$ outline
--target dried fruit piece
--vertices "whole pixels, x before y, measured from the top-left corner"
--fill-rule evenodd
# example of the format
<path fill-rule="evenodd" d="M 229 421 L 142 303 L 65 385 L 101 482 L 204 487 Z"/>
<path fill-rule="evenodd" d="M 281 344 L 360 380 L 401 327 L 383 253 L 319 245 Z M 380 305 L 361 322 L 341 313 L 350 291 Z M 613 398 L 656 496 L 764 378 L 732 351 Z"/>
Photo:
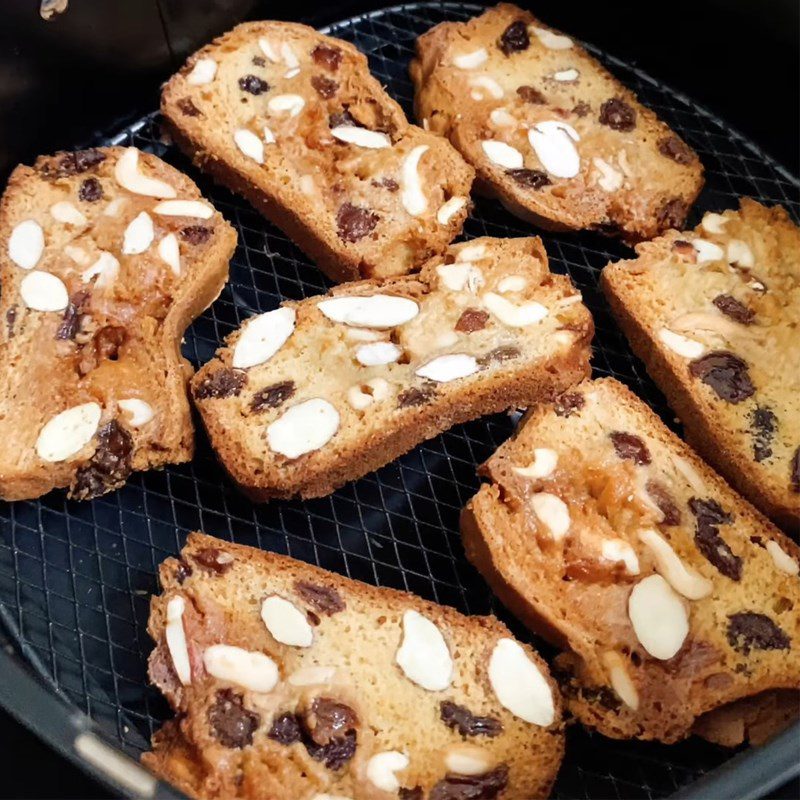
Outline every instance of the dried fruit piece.
<path fill-rule="evenodd" d="M 680 524 L 681 520 L 681 514 L 680 510 L 666 487 L 658 481 L 653 479 L 647 482 L 645 488 L 648 494 L 664 516 L 661 524 L 669 526 L 675 526 Z"/>
<path fill-rule="evenodd" d="M 190 244 L 196 246 L 204 243 L 210 238 L 212 231 L 210 227 L 199 225 L 186 226 L 181 231 L 182 238 Z"/>
<path fill-rule="evenodd" d="M 498 736 L 503 730 L 502 722 L 494 717 L 474 715 L 467 707 L 459 705 L 451 701 L 442 701 L 440 705 L 440 717 L 447 727 L 457 729 L 462 736 L 476 736 L 481 735 L 491 737 Z"/>
<path fill-rule="evenodd" d="M 60 157 L 55 169 L 55 177 L 59 178 L 68 177 L 88 171 L 106 159 L 106 154 L 96 149 L 92 148 L 84 150 L 66 153 Z M 45 171 L 49 172 L 50 168 L 46 166 Z"/>
<path fill-rule="evenodd" d="M 523 85 L 518 87 L 516 91 L 518 96 L 525 102 L 533 104 L 545 104 L 547 100 L 541 91 L 530 85 Z"/>
<path fill-rule="evenodd" d="M 753 436 L 754 461 L 760 462 L 772 456 L 772 443 L 777 427 L 777 417 L 771 409 L 759 406 L 752 411 L 750 429 Z"/>
<path fill-rule="evenodd" d="M 243 371 L 224 368 L 214 372 L 204 379 L 194 391 L 195 399 L 225 398 L 239 395 L 247 380 L 247 374 Z"/>
<path fill-rule="evenodd" d="M 538 190 L 552 183 L 546 172 L 540 170 L 521 168 L 519 169 L 509 169 L 506 172 L 515 182 L 524 188 L 534 190 Z"/>
<path fill-rule="evenodd" d="M 249 74 L 238 79 L 238 84 L 241 90 L 257 96 L 268 91 L 270 87 L 268 83 L 255 75 Z"/>
<path fill-rule="evenodd" d="M 234 559 L 230 554 L 218 548 L 212 547 L 200 549 L 197 553 L 192 554 L 192 557 L 196 562 L 210 571 L 220 575 L 225 574 L 233 565 Z"/>
<path fill-rule="evenodd" d="M 428 402 L 433 398 L 435 391 L 435 387 L 424 387 L 422 388 L 412 387 L 405 390 L 398 395 L 398 408 L 413 407 L 422 405 Z"/>
<path fill-rule="evenodd" d="M 314 49 L 311 54 L 314 61 L 317 65 L 323 66 L 331 71 L 337 71 L 343 57 L 341 49 L 322 44 L 318 44 Z"/>
<path fill-rule="evenodd" d="M 182 559 L 179 559 L 175 571 L 175 578 L 178 583 L 182 585 L 188 577 L 190 577 L 193 573 L 191 566 Z"/>
<path fill-rule="evenodd" d="M 726 351 L 713 351 L 689 363 L 689 369 L 692 376 L 699 378 L 707 385 L 722 399 L 736 405 L 754 394 L 755 390 L 750 377 L 747 363 L 737 355 Z"/>
<path fill-rule="evenodd" d="M 265 410 L 279 407 L 295 394 L 296 388 L 294 381 L 283 381 L 264 388 L 255 393 L 250 404 L 250 410 L 255 413 Z"/>
<path fill-rule="evenodd" d="M 17 306 L 13 305 L 6 311 L 6 322 L 8 333 L 9 338 L 14 337 L 14 327 L 16 319 L 17 313 Z"/>
<path fill-rule="evenodd" d="M 744 325 L 750 325 L 754 320 L 755 312 L 732 296 L 727 294 L 720 294 L 715 297 L 712 302 L 722 313 L 737 322 Z"/>
<path fill-rule="evenodd" d="M 572 113 L 579 117 L 583 117 L 590 113 L 591 109 L 590 105 L 584 101 L 581 101 L 576 104 L 572 110 Z"/>
<path fill-rule="evenodd" d="M 87 464 L 79 469 L 70 488 L 70 497 L 81 500 L 92 499 L 124 483 L 131 471 L 131 453 L 134 445 L 130 434 L 118 424 L 116 420 L 112 420 L 98 430 L 96 435 L 97 443 L 95 452 Z"/>
<path fill-rule="evenodd" d="M 494 800 L 507 787 L 509 769 L 506 764 L 502 764 L 489 772 L 475 776 L 470 776 L 450 774 L 435 784 L 428 795 L 429 800 Z"/>
<path fill-rule="evenodd" d="M 633 130 L 636 126 L 636 112 L 627 102 L 620 98 L 616 97 L 606 101 L 601 105 L 599 117 L 600 123 L 606 125 L 614 130 L 626 132 Z"/>
<path fill-rule="evenodd" d="M 790 485 L 793 492 L 800 493 L 800 445 L 796 450 L 791 460 L 790 471 Z"/>
<path fill-rule="evenodd" d="M 353 205 L 352 203 L 346 202 L 339 209 L 337 213 L 337 227 L 339 237 L 345 241 L 353 243 L 358 241 L 372 232 L 381 218 L 369 209 Z"/>
<path fill-rule="evenodd" d="M 753 650 L 781 650 L 790 648 L 791 639 L 772 619 L 763 614 L 755 612 L 739 612 L 728 616 L 728 622 L 727 638 L 731 647 L 746 656 Z"/>
<path fill-rule="evenodd" d="M 300 741 L 302 737 L 300 723 L 297 716 L 289 711 L 276 717 L 267 735 L 269 738 L 287 746 L 293 743 Z"/>
<path fill-rule="evenodd" d="M 507 57 L 514 53 L 526 50 L 530 44 L 530 40 L 526 24 L 521 20 L 517 20 L 509 25 L 505 30 L 498 41 L 498 47 Z"/>
<path fill-rule="evenodd" d="M 684 165 L 690 164 L 694 159 L 694 153 L 680 138 L 675 135 L 670 135 L 660 139 L 657 144 L 657 148 L 661 154 L 679 164 Z"/>
<path fill-rule="evenodd" d="M 648 449 L 645 443 L 640 437 L 630 433 L 616 431 L 609 434 L 618 457 L 624 460 L 630 460 L 639 465 L 647 465 L 651 463 L 651 457 Z"/>
<path fill-rule="evenodd" d="M 83 308 L 89 296 L 88 291 L 81 291 L 75 293 L 71 298 L 62 318 L 62 321 L 57 329 L 55 338 L 58 340 L 74 340 L 78 330 L 81 315 L 83 312 Z"/>
<path fill-rule="evenodd" d="M 481 330 L 485 327 L 490 315 L 485 311 L 473 308 L 467 308 L 461 315 L 455 325 L 455 330 L 462 332 L 469 333 Z"/>
<path fill-rule="evenodd" d="M 311 84 L 319 96 L 324 99 L 329 99 L 335 95 L 339 87 L 338 82 L 332 79 L 322 75 L 316 75 L 311 78 Z"/>
<path fill-rule="evenodd" d="M 493 363 L 502 363 L 520 357 L 521 351 L 515 346 L 500 346 L 490 351 L 478 359 L 478 364 L 483 367 L 486 367 Z"/>
<path fill-rule="evenodd" d="M 94 177 L 90 177 L 83 180 L 79 188 L 78 195 L 79 199 L 86 202 L 94 202 L 103 198 L 103 190 L 102 185 L 98 179 Z"/>
<path fill-rule="evenodd" d="M 191 98 L 185 97 L 187 98 L 182 98 L 177 101 L 177 105 L 180 111 L 186 116 L 195 117 L 201 115 L 200 111 L 194 103 Z"/>
<path fill-rule="evenodd" d="M 554 410 L 557 416 L 568 418 L 574 413 L 579 411 L 585 406 L 585 399 L 583 394 L 576 392 L 570 393 L 568 392 L 561 395 L 557 398 L 554 404 Z"/>
<path fill-rule="evenodd" d="M 351 707 L 327 697 L 318 697 L 313 700 L 310 709 L 301 719 L 303 742 L 311 757 L 324 763 L 329 769 L 338 770 L 351 759 L 355 752 L 357 741 L 357 730 L 358 718 Z"/>
<path fill-rule="evenodd" d="M 689 501 L 689 506 L 696 519 L 695 543 L 705 558 L 717 568 L 720 573 L 735 581 L 740 581 L 743 567 L 742 559 L 734 554 L 728 545 L 721 536 L 718 527 L 720 525 L 730 524 L 734 517 L 723 509 L 715 499 L 701 499 L 693 497 Z"/>
<path fill-rule="evenodd" d="M 208 722 L 213 736 L 225 747 L 239 749 L 252 744 L 254 734 L 260 724 L 260 715 L 245 708 L 243 704 L 243 696 L 230 689 L 217 690 L 214 704 L 208 708 Z"/>
<path fill-rule="evenodd" d="M 682 228 L 685 222 L 689 210 L 689 206 L 687 202 L 679 198 L 672 198 L 665 201 L 657 214 L 657 222 L 660 229 L 673 228 Z"/>
<path fill-rule="evenodd" d="M 319 613 L 330 616 L 346 609 L 346 605 L 335 588 L 311 583 L 307 581 L 297 581 L 294 586 L 295 589 L 300 596 Z"/>

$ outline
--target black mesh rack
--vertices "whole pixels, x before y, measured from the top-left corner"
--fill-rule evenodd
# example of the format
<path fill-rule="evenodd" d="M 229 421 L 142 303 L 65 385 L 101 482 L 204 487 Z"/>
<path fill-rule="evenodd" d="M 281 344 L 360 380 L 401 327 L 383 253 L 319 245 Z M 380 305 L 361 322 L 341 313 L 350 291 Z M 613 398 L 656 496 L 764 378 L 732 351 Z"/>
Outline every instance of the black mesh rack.
<path fill-rule="evenodd" d="M 123 755 L 136 759 L 170 711 L 158 693 L 146 683 L 146 658 L 152 646 L 145 631 L 150 594 L 157 591 L 156 567 L 164 558 L 177 553 L 187 533 L 195 528 L 226 539 L 287 554 L 370 583 L 404 589 L 470 613 L 496 612 L 522 638 L 530 638 L 503 610 L 464 556 L 458 530 L 459 510 L 478 488 L 475 468 L 511 433 L 515 420 L 511 415 L 497 415 L 454 428 L 374 473 L 322 499 L 255 506 L 238 493 L 222 473 L 201 431 L 192 463 L 134 476 L 123 489 L 88 503 L 71 502 L 59 491 L 32 502 L 0 503 L 0 618 L 14 648 L 31 670 L 10 661 L 0 682 L 0 700 L 54 745 L 130 796 L 172 796 L 169 788 L 143 780 Z M 658 798 L 680 793 L 685 797 L 752 797 L 798 772 L 798 729 L 790 730 L 770 746 L 737 754 L 695 739 L 669 747 L 651 743 L 612 741 L 577 727 L 570 729 L 566 759 L 553 795 L 558 798 Z M 239 232 L 228 284 L 219 299 L 188 331 L 183 352 L 195 365 L 208 361 L 221 339 L 250 315 L 274 308 L 282 298 L 297 299 L 325 291 L 329 283 L 289 240 L 240 199 L 209 182 L 162 135 L 158 114 L 150 114 L 119 131 L 103 134 L 93 143 L 133 145 L 154 153 L 188 173 Z M 590 50 L 698 152 L 706 168 L 707 183 L 689 221 L 693 226 L 705 211 L 735 207 L 739 195 L 785 206 L 796 221 L 800 212 L 800 183 L 749 141 L 695 103 L 633 67 L 589 46 Z M 547 234 L 543 234 L 553 270 L 571 275 L 597 322 L 593 361 L 596 375 L 613 375 L 634 389 L 674 428 L 674 418 L 612 320 L 598 286 L 598 274 L 607 261 L 631 256 L 624 244 L 591 233 Z M 411 117 L 412 89 L 406 73 L 415 38 L 437 22 L 470 18 L 480 8 L 457 3 L 413 3 L 362 15 L 330 26 L 324 31 L 352 42 L 368 55 L 372 69 Z M 491 201 L 478 200 L 464 237 L 528 235 L 535 232 Z"/>

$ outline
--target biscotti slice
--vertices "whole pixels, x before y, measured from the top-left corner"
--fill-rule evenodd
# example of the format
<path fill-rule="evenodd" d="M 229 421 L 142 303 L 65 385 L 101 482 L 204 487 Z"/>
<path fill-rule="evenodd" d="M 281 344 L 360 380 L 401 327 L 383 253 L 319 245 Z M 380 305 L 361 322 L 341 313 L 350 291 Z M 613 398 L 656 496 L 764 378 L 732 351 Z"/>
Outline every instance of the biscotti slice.
<path fill-rule="evenodd" d="M 652 739 L 673 743 L 696 730 L 729 745 L 735 720 L 743 736 L 759 708 L 769 719 L 769 695 L 780 689 L 787 698 L 800 689 L 800 548 L 742 499 L 663 424 L 653 412 L 620 383 L 608 378 L 580 385 L 552 403 L 532 409 L 516 434 L 482 468 L 489 481 L 469 503 L 461 517 L 466 553 L 510 610 L 565 651 L 556 659 L 569 709 L 580 721 L 610 737 Z M 726 722 L 721 709 L 733 703 Z M 741 699 L 753 698 L 749 711 Z"/>
<path fill-rule="evenodd" d="M 282 304 L 280 309 L 249 319 L 195 376 L 191 391 L 219 459 L 239 486 L 254 500 L 291 496 L 316 497 L 385 464 L 425 440 L 461 422 L 556 395 L 588 375 L 592 319 L 568 278 L 549 273 L 545 251 L 539 238 L 502 239 L 482 238 L 451 247 L 446 255 L 426 264 L 419 275 L 338 286 L 330 294 Z"/>
<path fill-rule="evenodd" d="M 35 498 L 55 488 L 68 487 L 71 498 L 89 499 L 121 486 L 131 472 L 189 460 L 193 451 L 193 428 L 186 390 L 191 369 L 180 353 L 181 339 L 188 324 L 216 298 L 227 279 L 229 259 L 235 246 L 236 234 L 187 177 L 154 156 L 133 148 L 107 147 L 38 158 L 33 167 L 17 167 L 0 202 L 0 439 L 0 497 L 6 500 Z"/>
<path fill-rule="evenodd" d="M 142 758 L 147 766 L 194 798 L 431 798 L 472 798 L 516 800 L 547 797 L 564 750 L 560 697 L 545 664 L 529 646 L 518 643 L 495 617 L 470 617 L 403 592 L 369 586 L 289 558 L 191 533 L 179 559 L 170 558 L 159 568 L 163 595 L 153 598 L 148 630 L 157 644 L 149 660 L 149 674 L 178 716 L 153 737 L 153 751 Z"/>
<path fill-rule="evenodd" d="M 547 229 L 592 229 L 621 235 L 628 240 L 648 239 L 667 228 L 681 225 L 703 184 L 703 167 L 693 150 L 573 40 L 543 25 L 532 14 L 509 4 L 501 4 L 464 23 L 444 22 L 418 38 L 416 59 L 411 64 L 416 113 L 429 130 L 446 135 L 477 172 L 479 190 L 498 198 L 512 213 Z"/>
<path fill-rule="evenodd" d="M 708 213 L 694 232 L 672 232 L 637 249 L 638 258 L 609 265 L 603 270 L 601 284 L 614 314 L 633 347 L 683 423 L 689 442 L 752 503 L 791 533 L 800 531 L 800 230 L 781 207 L 768 208 L 744 198 L 738 212 Z"/>
<path fill-rule="evenodd" d="M 196 53 L 164 87 L 161 107 L 177 143 L 212 177 L 243 196 L 279 227 L 333 279 L 339 281 L 407 274 L 433 255 L 442 252 L 461 229 L 467 215 L 473 171 L 448 142 L 409 123 L 400 107 L 369 72 L 366 57 L 350 44 L 318 33 L 308 26 L 282 22 L 255 22 L 242 24 Z"/>

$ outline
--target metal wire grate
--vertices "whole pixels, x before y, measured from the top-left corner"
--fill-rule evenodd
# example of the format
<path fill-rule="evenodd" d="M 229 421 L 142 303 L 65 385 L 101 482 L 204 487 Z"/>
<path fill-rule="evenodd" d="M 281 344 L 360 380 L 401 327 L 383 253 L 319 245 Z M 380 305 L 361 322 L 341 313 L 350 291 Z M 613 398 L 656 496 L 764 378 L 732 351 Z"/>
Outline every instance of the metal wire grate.
<path fill-rule="evenodd" d="M 0 616 L 27 660 L 52 688 L 90 716 L 126 751 L 136 756 L 169 713 L 164 701 L 146 682 L 146 658 L 151 646 L 145 630 L 150 594 L 156 591 L 157 563 L 178 551 L 186 533 L 194 529 L 299 558 L 371 583 L 405 589 L 469 613 L 497 612 L 523 638 L 526 634 L 502 610 L 464 558 L 458 530 L 458 512 L 478 486 L 475 469 L 510 433 L 514 422 L 505 414 L 457 427 L 380 470 L 322 499 L 255 506 L 236 492 L 222 474 L 204 436 L 198 433 L 198 451 L 193 463 L 133 477 L 121 491 L 88 503 L 69 502 L 58 492 L 34 502 L 0 504 Z M 326 290 L 326 279 L 282 233 L 267 223 L 242 200 L 213 185 L 161 136 L 158 116 L 150 115 L 101 143 L 126 143 L 151 151 L 188 173 L 239 231 L 239 243 L 231 267 L 230 282 L 217 302 L 189 329 L 184 352 L 195 365 L 210 359 L 219 341 L 251 314 L 270 310 L 283 298 L 299 299 Z M 693 146 L 707 168 L 707 184 L 690 221 L 693 225 L 704 211 L 734 206 L 740 194 L 785 206 L 796 220 L 800 211 L 800 184 L 757 148 L 700 107 L 629 65 L 592 50 L 611 70 Z M 617 743 L 575 728 L 570 733 L 566 762 L 555 791 L 555 797 L 632 798 L 665 796 L 729 757 L 728 751 L 693 740 L 669 748 L 649 743 Z M 570 273 L 596 320 L 595 370 L 625 382 L 670 421 L 662 398 L 612 322 L 597 285 L 599 271 L 608 260 L 631 255 L 623 245 L 592 234 L 556 235 L 544 235 L 553 270 Z M 411 116 L 411 88 L 406 69 L 417 36 L 441 20 L 469 18 L 478 8 L 454 3 L 418 3 L 375 12 L 331 26 L 330 33 L 353 42 L 368 55 L 374 72 Z M 531 234 L 531 229 L 491 202 L 479 201 L 465 231 L 467 237 Z"/>

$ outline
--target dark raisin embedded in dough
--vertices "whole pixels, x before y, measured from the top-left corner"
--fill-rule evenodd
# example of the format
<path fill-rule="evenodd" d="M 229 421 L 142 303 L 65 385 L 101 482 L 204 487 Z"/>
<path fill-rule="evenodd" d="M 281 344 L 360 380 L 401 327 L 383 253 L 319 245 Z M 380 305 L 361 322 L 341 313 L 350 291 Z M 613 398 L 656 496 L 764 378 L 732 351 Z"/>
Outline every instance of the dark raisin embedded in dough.
<path fill-rule="evenodd" d="M 182 559 L 179 559 L 175 571 L 175 578 L 179 584 L 183 584 L 187 578 L 191 576 L 193 573 L 192 567 L 187 562 Z"/>
<path fill-rule="evenodd" d="M 383 188 L 390 192 L 396 192 L 399 188 L 398 182 L 392 178 L 384 176 L 379 180 L 372 179 L 371 184 L 377 188 Z"/>
<path fill-rule="evenodd" d="M 547 101 L 541 91 L 530 85 L 522 85 L 517 88 L 516 93 L 523 101 L 532 104 L 545 104 Z"/>
<path fill-rule="evenodd" d="M 617 97 L 607 100 L 600 106 L 599 122 L 615 130 L 627 132 L 633 130 L 636 126 L 636 111 L 623 99 Z"/>
<path fill-rule="evenodd" d="M 213 736 L 224 746 L 230 748 L 241 749 L 252 744 L 254 734 L 260 724 L 260 716 L 256 713 L 245 708 L 243 704 L 243 696 L 229 689 L 223 689 L 217 691 L 214 703 L 208 708 L 208 722 Z"/>
<path fill-rule="evenodd" d="M 591 110 L 590 105 L 584 101 L 581 101 L 576 104 L 572 110 L 572 113 L 579 117 L 585 117 Z"/>
<path fill-rule="evenodd" d="M 431 401 L 436 393 L 434 387 L 424 387 L 420 388 L 414 387 L 405 390 L 398 395 L 398 407 L 401 408 L 419 406 Z"/>
<path fill-rule="evenodd" d="M 295 584 L 295 589 L 300 596 L 319 613 L 331 616 L 334 614 L 345 610 L 346 606 L 337 590 L 331 587 L 313 583 L 306 581 L 297 581 Z"/>
<path fill-rule="evenodd" d="M 268 733 L 268 738 L 276 741 L 284 745 L 288 745 L 300 741 L 302 737 L 300 723 L 297 716 L 289 711 L 276 717 Z"/>
<path fill-rule="evenodd" d="M 498 47 L 507 57 L 514 53 L 526 50 L 531 45 L 526 23 L 521 20 L 517 20 L 509 25 L 498 40 Z"/>
<path fill-rule="evenodd" d="M 455 330 L 461 332 L 469 333 L 481 330 L 485 328 L 489 318 L 489 314 L 483 310 L 472 308 L 467 308 L 460 316 L 455 325 Z"/>
<path fill-rule="evenodd" d="M 506 170 L 506 174 L 510 176 L 517 184 L 526 189 L 537 190 L 551 184 L 551 182 L 546 172 L 540 170 L 520 168 Z"/>
<path fill-rule="evenodd" d="M 570 417 L 573 413 L 578 412 L 585 406 L 585 399 L 583 394 L 577 392 L 571 393 L 568 392 L 561 395 L 557 398 L 554 404 L 554 410 L 556 414 L 561 417 Z"/>
<path fill-rule="evenodd" d="M 57 328 L 55 338 L 58 340 L 68 341 L 74 339 L 77 332 L 80 319 L 80 314 L 78 309 L 74 303 L 70 302 L 64 312 L 62 318 L 61 322 Z"/>
<path fill-rule="evenodd" d="M 341 49 L 322 44 L 318 44 L 312 52 L 312 57 L 315 63 L 332 71 L 337 71 L 342 60 L 342 53 Z"/>
<path fill-rule="evenodd" d="M 509 769 L 506 764 L 502 764 L 489 772 L 473 776 L 450 774 L 435 784 L 428 795 L 428 800 L 494 800 L 507 787 Z"/>
<path fill-rule="evenodd" d="M 684 224 L 689 211 L 689 205 L 682 198 L 672 198 L 665 201 L 657 213 L 657 222 L 660 230 L 664 230 L 668 228 L 674 228 L 678 229 L 682 228 Z"/>
<path fill-rule="evenodd" d="M 457 729 L 461 736 L 476 736 L 481 735 L 491 737 L 498 736 L 503 730 L 502 722 L 494 717 L 474 715 L 467 707 L 459 705 L 451 701 L 442 701 L 440 707 L 440 717 L 447 727 Z"/>
<path fill-rule="evenodd" d="M 247 374 L 243 371 L 224 368 L 217 370 L 204 378 L 194 390 L 194 398 L 199 399 L 205 399 L 212 398 L 217 399 L 238 396 L 247 380 Z"/>
<path fill-rule="evenodd" d="M 663 514 L 662 524 L 669 526 L 675 526 L 680 524 L 682 515 L 679 508 L 671 494 L 665 486 L 654 478 L 647 482 L 645 487 L 648 494 L 655 504 Z"/>
<path fill-rule="evenodd" d="M 15 332 L 14 329 L 15 324 L 17 315 L 17 305 L 13 305 L 6 311 L 6 322 L 8 333 L 8 337 L 11 338 L 13 337 Z"/>
<path fill-rule="evenodd" d="M 268 83 L 257 76 L 249 74 L 238 79 L 238 84 L 241 90 L 256 96 L 269 91 L 270 87 Z"/>
<path fill-rule="evenodd" d="M 515 346 L 501 346 L 492 350 L 480 357 L 477 361 L 479 365 L 485 368 L 494 363 L 503 363 L 517 358 L 521 356 L 521 351 Z"/>
<path fill-rule="evenodd" d="M 747 656 L 751 650 L 779 650 L 790 649 L 791 639 L 771 618 L 763 614 L 755 612 L 739 612 L 728 616 L 728 622 L 727 638 L 731 647 Z"/>
<path fill-rule="evenodd" d="M 643 440 L 637 435 L 625 432 L 616 431 L 609 434 L 618 457 L 624 460 L 630 460 L 639 465 L 647 465 L 651 463 L 651 458 L 648 447 Z"/>
<path fill-rule="evenodd" d="M 730 524 L 733 520 L 733 516 L 722 508 L 715 499 L 701 499 L 692 497 L 689 501 L 690 510 L 696 518 L 695 543 L 702 554 L 720 573 L 734 581 L 739 581 L 742 575 L 743 565 L 742 559 L 734 554 L 720 534 L 718 526 Z"/>
<path fill-rule="evenodd" d="M 332 79 L 322 75 L 316 75 L 311 78 L 311 84 L 319 96 L 324 99 L 329 99 L 335 95 L 339 87 L 338 82 Z"/>
<path fill-rule="evenodd" d="M 795 451 L 790 464 L 790 487 L 794 493 L 800 493 L 800 445 Z"/>
<path fill-rule="evenodd" d="M 191 98 L 186 97 L 178 100 L 176 105 L 184 116 L 196 117 L 202 114 Z"/>
<path fill-rule="evenodd" d="M 715 297 L 712 302 L 721 312 L 735 321 L 745 325 L 750 325 L 753 321 L 755 315 L 754 311 L 729 294 L 720 294 Z"/>
<path fill-rule="evenodd" d="M 399 790 L 398 795 L 399 800 L 422 800 L 423 796 L 423 788 L 419 785 L 412 788 L 401 787 Z"/>
<path fill-rule="evenodd" d="M 759 406 L 752 411 L 750 429 L 753 439 L 754 461 L 760 462 L 772 456 L 772 443 L 777 427 L 777 417 L 771 409 Z"/>
<path fill-rule="evenodd" d="M 193 225 L 185 227 L 181 231 L 182 238 L 190 244 L 196 246 L 205 243 L 211 235 L 212 231 L 210 227 L 202 225 Z"/>
<path fill-rule="evenodd" d="M 80 200 L 88 202 L 95 202 L 101 199 L 104 194 L 102 185 L 98 179 L 94 177 L 90 177 L 83 180 L 79 188 L 78 195 Z"/>
<path fill-rule="evenodd" d="M 102 327 L 93 336 L 95 354 L 98 361 L 103 360 L 118 360 L 120 351 L 126 342 L 128 338 L 127 330 L 121 326 L 108 325 Z"/>
<path fill-rule="evenodd" d="M 332 770 L 338 770 L 351 759 L 355 752 L 357 743 L 357 731 L 358 719 L 353 709 L 345 704 L 326 697 L 316 697 L 312 703 L 310 709 L 301 719 L 303 742 L 310 756 Z"/>
<path fill-rule="evenodd" d="M 206 547 L 192 554 L 192 559 L 206 569 L 220 575 L 224 574 L 230 570 L 234 562 L 233 556 L 221 549 L 216 547 Z"/>
<path fill-rule="evenodd" d="M 657 144 L 657 148 L 662 155 L 682 165 L 690 164 L 694 159 L 693 151 L 680 138 L 675 135 L 670 135 L 660 139 Z"/>
<path fill-rule="evenodd" d="M 689 363 L 689 370 L 691 375 L 698 378 L 707 385 L 722 399 L 732 404 L 737 404 L 752 396 L 756 392 L 750 377 L 747 363 L 737 355 L 726 351 L 713 351 Z"/>
<path fill-rule="evenodd" d="M 57 163 L 55 172 L 56 178 L 68 177 L 85 172 L 101 163 L 106 159 L 106 155 L 99 150 L 93 148 L 85 150 L 65 153 L 61 155 Z"/>
<path fill-rule="evenodd" d="M 120 486 L 126 481 L 131 472 L 131 454 L 133 447 L 132 436 L 113 419 L 97 431 L 95 452 L 86 464 L 79 469 L 70 488 L 70 497 L 80 500 L 92 499 Z"/>
<path fill-rule="evenodd" d="M 280 406 L 294 395 L 296 390 L 294 381 L 284 381 L 269 386 L 257 392 L 253 397 L 250 404 L 250 408 L 252 412 L 257 413 L 267 409 L 272 409 Z"/>
<path fill-rule="evenodd" d="M 257 66 L 262 67 L 266 66 L 266 61 L 264 57 L 256 55 L 252 59 L 252 63 Z"/>
<path fill-rule="evenodd" d="M 672 251 L 682 256 L 687 258 L 694 263 L 697 261 L 697 252 L 693 245 L 689 242 L 684 240 L 675 240 L 671 247 Z"/>
<path fill-rule="evenodd" d="M 349 126 L 362 127 L 347 109 L 342 110 L 344 111 L 334 113 L 329 115 L 328 122 L 331 129 L 342 126 Z"/>
<path fill-rule="evenodd" d="M 339 209 L 337 215 L 338 236 L 345 241 L 353 243 L 362 239 L 371 233 L 377 225 L 380 217 L 369 209 L 353 205 L 352 203 L 346 202 Z"/>

